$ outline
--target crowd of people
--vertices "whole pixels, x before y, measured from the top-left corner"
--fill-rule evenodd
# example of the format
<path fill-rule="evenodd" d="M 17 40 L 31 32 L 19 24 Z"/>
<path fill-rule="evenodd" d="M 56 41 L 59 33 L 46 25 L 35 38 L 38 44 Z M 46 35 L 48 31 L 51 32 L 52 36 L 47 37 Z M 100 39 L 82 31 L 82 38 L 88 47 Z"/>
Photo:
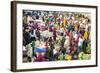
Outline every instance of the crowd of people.
<path fill-rule="evenodd" d="M 34 62 L 51 61 L 59 61 L 63 60 L 67 61 L 72 60 L 87 60 L 91 59 L 91 24 L 91 14 L 87 13 L 71 12 L 52 11 L 48 11 L 30 10 L 23 10 L 23 46 L 22 50 L 23 54 L 23 62 Z"/>

